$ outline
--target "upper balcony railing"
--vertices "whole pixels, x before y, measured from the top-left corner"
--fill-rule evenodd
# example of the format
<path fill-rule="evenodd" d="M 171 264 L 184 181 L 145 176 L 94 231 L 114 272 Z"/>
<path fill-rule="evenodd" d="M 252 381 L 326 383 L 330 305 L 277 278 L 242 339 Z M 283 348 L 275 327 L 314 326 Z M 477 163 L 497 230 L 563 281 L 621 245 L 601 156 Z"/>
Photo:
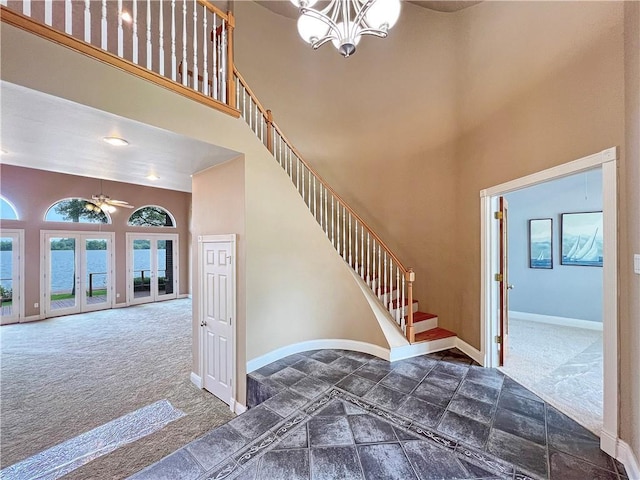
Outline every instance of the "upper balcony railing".
<path fill-rule="evenodd" d="M 413 284 L 415 277 L 413 270 L 406 268 L 390 248 L 302 157 L 275 122 L 271 113 L 259 101 L 235 67 L 233 61 L 233 40 L 234 18 L 230 12 L 225 13 L 205 0 L 0 0 L 2 21 L 61 44 L 236 117 L 242 117 L 288 175 L 307 206 L 336 250 L 372 290 L 410 342 L 414 342 L 413 311 Z"/>
<path fill-rule="evenodd" d="M 168 88 L 237 117 L 233 73 L 233 40 L 234 17 L 230 12 L 225 13 L 206 0 L 0 0 L 3 21 L 57 42 Z"/>

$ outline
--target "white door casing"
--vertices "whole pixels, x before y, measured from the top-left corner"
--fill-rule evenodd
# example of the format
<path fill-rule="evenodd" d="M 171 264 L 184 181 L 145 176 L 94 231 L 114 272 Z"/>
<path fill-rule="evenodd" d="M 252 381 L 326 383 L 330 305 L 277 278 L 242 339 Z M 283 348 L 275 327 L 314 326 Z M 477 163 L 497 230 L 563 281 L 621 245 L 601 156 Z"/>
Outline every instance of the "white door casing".
<path fill-rule="evenodd" d="M 222 236 L 207 236 L 199 237 L 200 293 L 200 315 L 199 321 L 201 339 L 202 377 L 203 387 L 231 406 L 232 412 L 235 408 L 234 381 L 235 373 L 235 235 L 224 235 Z"/>
<path fill-rule="evenodd" d="M 497 344 L 493 341 L 498 332 L 499 316 L 499 300 L 498 283 L 493 280 L 494 275 L 499 269 L 499 239 L 498 223 L 494 219 L 493 212 L 498 210 L 498 196 L 547 181 L 596 168 L 602 168 L 603 208 L 603 345 L 603 427 L 600 437 L 602 450 L 617 459 L 618 445 L 618 339 L 617 272 L 618 268 L 617 251 L 617 165 L 618 151 L 616 146 L 591 155 L 480 191 L 481 203 L 481 333 L 481 351 L 484 367 L 496 367 L 499 361 Z"/>

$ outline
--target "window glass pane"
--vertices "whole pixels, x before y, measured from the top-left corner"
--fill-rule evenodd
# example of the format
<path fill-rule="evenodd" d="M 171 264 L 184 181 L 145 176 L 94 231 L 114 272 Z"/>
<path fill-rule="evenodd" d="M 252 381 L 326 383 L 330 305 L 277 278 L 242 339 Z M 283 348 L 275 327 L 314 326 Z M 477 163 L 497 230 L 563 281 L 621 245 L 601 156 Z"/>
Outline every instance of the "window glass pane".
<path fill-rule="evenodd" d="M 84 223 L 110 223 L 109 217 L 98 207 L 94 204 L 86 200 L 79 198 L 67 199 L 58 202 L 49 208 L 45 217 L 45 221 Z"/>
<path fill-rule="evenodd" d="M 7 220 L 17 220 L 18 218 L 17 213 L 10 203 L 5 200 L 5 199 L 0 197 L 0 218 Z"/>
<path fill-rule="evenodd" d="M 133 226 L 165 227 L 173 227 L 175 226 L 171 216 L 168 211 L 167 211 L 161 207 L 153 206 L 146 206 L 148 207 L 143 207 L 133 212 L 128 221 L 128 225 Z"/>

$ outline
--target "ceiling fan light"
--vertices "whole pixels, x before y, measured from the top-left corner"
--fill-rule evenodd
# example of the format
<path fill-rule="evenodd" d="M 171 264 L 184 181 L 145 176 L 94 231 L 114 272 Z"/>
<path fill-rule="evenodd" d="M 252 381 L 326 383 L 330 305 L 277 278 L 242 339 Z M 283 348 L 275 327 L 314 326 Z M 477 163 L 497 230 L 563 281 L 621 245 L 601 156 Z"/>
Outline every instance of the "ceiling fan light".
<path fill-rule="evenodd" d="M 329 26 L 321 20 L 308 14 L 304 14 L 299 17 L 297 24 L 299 34 L 304 41 L 310 44 L 326 36 L 329 30 Z"/>
<path fill-rule="evenodd" d="M 364 16 L 367 23 L 371 28 L 380 29 L 389 29 L 393 27 L 397 21 L 399 17 L 401 9 L 401 5 L 400 0 L 374 0 L 374 2 Z"/>
<path fill-rule="evenodd" d="M 90 211 L 94 211 L 96 208 L 96 207 L 93 203 L 87 202 L 85 205 L 85 209 Z"/>

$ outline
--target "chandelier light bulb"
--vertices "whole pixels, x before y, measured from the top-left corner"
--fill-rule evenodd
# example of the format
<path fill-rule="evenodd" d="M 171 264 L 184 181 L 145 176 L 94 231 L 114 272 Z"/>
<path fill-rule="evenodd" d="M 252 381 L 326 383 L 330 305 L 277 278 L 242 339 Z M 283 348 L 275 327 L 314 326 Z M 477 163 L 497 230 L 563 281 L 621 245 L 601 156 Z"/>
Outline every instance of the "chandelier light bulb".
<path fill-rule="evenodd" d="M 332 42 L 335 47 L 344 57 L 348 57 L 354 53 L 355 53 L 356 47 L 359 43 L 361 38 L 361 35 L 355 33 L 358 31 L 357 27 L 353 21 L 350 21 L 346 27 L 344 22 L 342 22 L 337 24 L 338 29 L 342 34 L 342 39 L 334 38 L 333 37 Z"/>
<path fill-rule="evenodd" d="M 370 27 L 376 29 L 387 30 L 393 27 L 399 18 L 401 7 L 400 0 L 376 0 L 365 14 L 365 20 Z"/>
<path fill-rule="evenodd" d="M 304 41 L 311 44 L 327 35 L 329 31 L 328 25 L 323 21 L 308 14 L 304 14 L 299 17 L 297 24 L 299 34 Z"/>

